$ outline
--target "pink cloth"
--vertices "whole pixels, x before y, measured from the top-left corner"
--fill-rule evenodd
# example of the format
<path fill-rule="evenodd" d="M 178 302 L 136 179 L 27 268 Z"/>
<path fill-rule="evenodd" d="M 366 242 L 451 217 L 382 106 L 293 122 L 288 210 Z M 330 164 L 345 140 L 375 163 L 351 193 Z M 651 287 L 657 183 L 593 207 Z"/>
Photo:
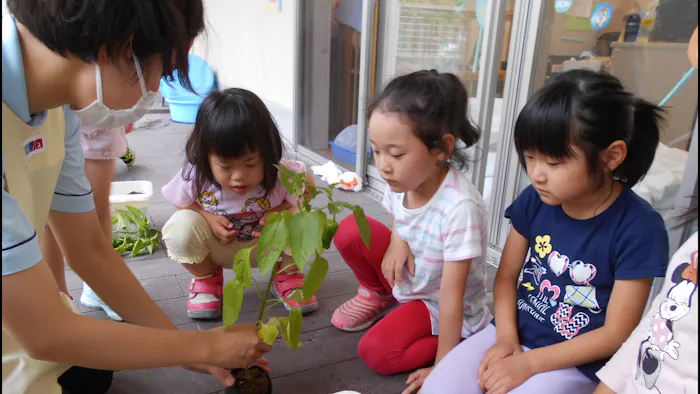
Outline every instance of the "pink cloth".
<path fill-rule="evenodd" d="M 123 127 L 110 129 L 102 129 L 87 125 L 81 126 L 81 143 L 85 158 L 93 160 L 111 160 L 118 159 L 126 153 L 127 147 L 127 141 Z"/>

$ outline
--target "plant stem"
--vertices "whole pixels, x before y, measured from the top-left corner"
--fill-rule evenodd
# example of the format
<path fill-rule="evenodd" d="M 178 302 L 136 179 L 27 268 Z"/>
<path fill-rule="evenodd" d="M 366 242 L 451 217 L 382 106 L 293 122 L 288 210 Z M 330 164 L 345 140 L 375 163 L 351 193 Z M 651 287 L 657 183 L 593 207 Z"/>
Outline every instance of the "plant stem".
<path fill-rule="evenodd" d="M 276 300 L 274 301 L 264 309 L 263 314 L 266 313 L 272 308 L 280 304 L 282 304 L 286 302 L 281 300 L 280 300 Z"/>
<path fill-rule="evenodd" d="M 260 286 L 259 284 L 255 278 L 251 276 L 251 280 L 255 283 L 257 293 L 259 298 L 262 299 L 263 299 L 263 296 L 260 290 Z"/>
<path fill-rule="evenodd" d="M 266 291 L 261 303 L 260 312 L 257 321 L 261 322 L 265 311 L 265 307 L 267 303 L 267 300 L 269 296 L 271 287 L 274 277 L 276 273 L 276 271 L 273 267 L 270 272 L 270 277 L 267 286 Z"/>
<path fill-rule="evenodd" d="M 296 267 L 295 264 L 291 264 L 285 267 L 280 269 L 276 274 L 280 274 L 283 273 L 289 269 L 293 267 Z"/>

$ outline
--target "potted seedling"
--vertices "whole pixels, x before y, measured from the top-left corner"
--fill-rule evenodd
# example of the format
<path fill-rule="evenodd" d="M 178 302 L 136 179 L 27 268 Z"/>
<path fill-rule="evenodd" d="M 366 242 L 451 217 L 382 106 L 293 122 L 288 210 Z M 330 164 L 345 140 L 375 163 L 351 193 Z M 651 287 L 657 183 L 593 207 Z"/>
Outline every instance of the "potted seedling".
<path fill-rule="evenodd" d="M 266 317 L 267 312 L 285 301 L 270 297 L 273 277 L 280 272 L 278 261 L 284 251 L 290 252 L 295 266 L 302 272 L 309 268 L 302 288 L 291 297 L 301 306 L 302 298 L 308 300 L 314 296 L 324 282 L 328 269 L 328 262 L 322 255 L 330 246 L 338 227 L 335 217 L 345 209 L 352 211 L 365 245 L 369 248 L 370 238 L 369 224 L 362 208 L 348 203 L 333 200 L 333 186 L 326 188 L 313 186 L 308 183 L 304 174 L 298 174 L 281 166 L 277 166 L 282 184 L 289 193 L 296 196 L 298 212 L 271 213 L 267 218 L 257 245 L 240 250 L 236 255 L 233 267 L 236 277 L 225 285 L 223 299 L 223 317 L 224 327 L 236 323 L 240 313 L 244 290 L 255 285 L 262 304 L 256 321 L 259 328 L 258 335 L 265 343 L 272 345 L 280 334 L 284 342 L 296 352 L 301 345 L 300 338 L 302 323 L 302 314 L 298 308 L 291 308 L 287 317 Z M 226 394 L 272 394 L 271 380 L 267 373 L 257 366 L 233 370 L 232 374 L 236 380 L 235 385 L 227 389 Z M 258 269 L 262 277 L 268 276 L 268 283 L 261 287 L 253 276 L 250 258 L 254 250 L 256 254 Z M 328 204 L 320 209 L 312 207 L 311 202 L 321 194 L 328 198 Z"/>

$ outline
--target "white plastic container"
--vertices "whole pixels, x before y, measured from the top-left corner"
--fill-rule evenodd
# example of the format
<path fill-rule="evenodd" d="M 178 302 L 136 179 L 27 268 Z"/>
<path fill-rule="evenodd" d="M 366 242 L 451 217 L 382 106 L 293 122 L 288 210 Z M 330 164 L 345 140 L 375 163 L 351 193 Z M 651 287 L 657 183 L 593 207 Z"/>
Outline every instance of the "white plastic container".
<path fill-rule="evenodd" d="M 128 181 L 124 182 L 111 182 L 109 201 L 110 205 L 110 210 L 112 214 L 118 210 L 126 210 L 128 205 L 140 210 L 146 215 L 148 215 L 148 202 L 153 193 L 153 187 L 151 181 Z"/>

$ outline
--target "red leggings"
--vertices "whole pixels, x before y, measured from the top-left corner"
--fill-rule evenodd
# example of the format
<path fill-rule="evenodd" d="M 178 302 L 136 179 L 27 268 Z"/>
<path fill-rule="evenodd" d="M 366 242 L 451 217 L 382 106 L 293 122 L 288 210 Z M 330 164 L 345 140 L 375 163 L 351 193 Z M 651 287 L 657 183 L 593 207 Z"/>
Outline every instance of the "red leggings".
<path fill-rule="evenodd" d="M 429 311 L 422 301 L 413 301 L 400 306 L 378 322 L 364 335 L 358 346 L 359 357 L 374 371 L 380 374 L 392 374 L 416 369 L 428 365 L 434 361 L 437 353 L 438 337 L 433 335 Z M 368 218 L 372 237 L 369 250 L 363 243 L 353 217 L 351 216 L 341 221 L 334 241 L 341 256 L 351 268 L 361 285 L 380 294 L 391 294 L 391 288 L 381 272 L 381 262 L 390 242 L 391 232 L 386 226 L 372 218 Z"/>

